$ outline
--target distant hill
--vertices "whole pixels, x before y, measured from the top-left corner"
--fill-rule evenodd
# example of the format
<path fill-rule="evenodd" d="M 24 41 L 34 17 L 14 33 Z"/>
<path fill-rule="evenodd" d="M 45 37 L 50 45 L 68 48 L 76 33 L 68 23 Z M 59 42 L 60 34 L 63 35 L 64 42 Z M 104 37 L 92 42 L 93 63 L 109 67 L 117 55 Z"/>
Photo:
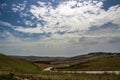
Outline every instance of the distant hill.
<path fill-rule="evenodd" d="M 70 57 L 47 57 L 33 56 L 13 56 L 13 57 L 26 60 L 31 62 L 40 63 L 45 63 L 49 64 L 47 63 L 52 64 L 63 64 L 73 63 L 77 62 L 75 63 L 80 62 L 85 62 L 89 60 L 92 60 L 105 57 L 109 57 L 115 55 L 120 55 L 120 53 L 113 53 L 99 52 L 92 52 L 92 53 L 81 55 Z"/>
<path fill-rule="evenodd" d="M 62 59 L 67 58 L 65 57 L 46 57 L 34 56 L 12 56 L 14 57 L 27 60 L 28 61 L 34 62 L 37 61 L 50 61 Z"/>
<path fill-rule="evenodd" d="M 100 58 L 101 57 L 97 58 L 93 59 L 94 60 L 89 60 L 77 63 L 69 65 L 70 66 L 64 66 L 56 67 L 57 70 L 65 70 L 72 71 L 70 70 L 78 71 L 78 70 L 82 71 L 80 70 L 85 71 L 83 70 L 88 71 L 120 71 L 120 54 L 107 54 L 109 56 L 106 56 L 106 54 L 88 54 L 89 55 L 100 55 L 98 56 L 104 55 L 104 56 Z"/>
<path fill-rule="evenodd" d="M 63 60 L 61 59 L 62 60 L 52 62 L 52 64 L 61 64 L 59 63 L 64 64 L 74 64 L 86 62 L 91 60 L 95 60 L 101 58 L 107 58 L 112 56 L 116 56 L 120 55 L 120 53 L 114 53 L 100 52 L 91 52 L 93 53 L 83 54 L 85 55 L 80 55 L 72 57 L 67 58 Z"/>
<path fill-rule="evenodd" d="M 69 57 L 47 57 L 33 56 L 11 56 L 19 59 L 23 59 L 34 63 L 41 63 L 50 64 L 57 61 L 65 60 Z"/>
<path fill-rule="evenodd" d="M 27 73 L 35 73 L 39 72 L 40 69 L 32 63 L 21 59 L 17 59 L 13 57 L 8 56 L 1 54 L 0 55 L 0 71 L 12 72 L 16 72 Z"/>

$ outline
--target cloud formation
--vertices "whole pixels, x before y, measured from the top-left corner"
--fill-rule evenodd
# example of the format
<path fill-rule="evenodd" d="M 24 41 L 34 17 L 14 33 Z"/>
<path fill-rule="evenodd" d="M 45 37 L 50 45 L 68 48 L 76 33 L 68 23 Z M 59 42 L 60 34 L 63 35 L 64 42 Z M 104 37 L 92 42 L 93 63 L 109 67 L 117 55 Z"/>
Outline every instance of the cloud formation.
<path fill-rule="evenodd" d="M 62 2 L 55 8 L 53 8 L 50 4 L 46 6 L 44 2 L 38 2 L 39 4 L 39 6 L 33 5 L 31 6 L 30 11 L 38 21 L 41 20 L 41 19 L 45 22 L 44 25 L 42 25 L 38 22 L 36 28 L 37 30 L 33 30 L 35 29 L 34 27 L 32 32 L 31 30 L 32 28 L 25 29 L 23 28 L 18 28 L 15 30 L 27 33 L 42 33 L 40 32 L 47 33 L 65 32 L 67 32 L 65 33 L 72 32 L 79 31 L 77 32 L 85 31 L 91 29 L 89 28 L 94 26 L 98 27 L 101 26 L 109 22 L 120 25 L 119 19 L 120 21 L 120 16 L 116 14 L 120 14 L 120 9 L 119 5 L 114 6 L 110 8 L 106 12 L 103 8 L 102 10 L 103 2 L 101 1 L 93 1 L 89 0 L 88 2 L 86 1 L 82 2 L 78 2 L 75 0 L 73 1 L 68 1 Z M 41 26 L 41 29 L 37 29 L 40 28 Z"/>
<path fill-rule="evenodd" d="M 12 29 L 13 29 L 14 33 L 10 32 L 8 31 L 10 30 L 5 30 L 2 34 L 2 36 L 6 36 L 7 33 L 7 39 L 3 41 L 4 40 L 0 40 L 0 50 L 7 53 L 10 52 L 15 51 L 14 53 L 24 53 L 23 55 L 27 55 L 25 53 L 31 53 L 28 55 L 48 55 L 48 54 L 52 56 L 53 55 L 58 56 L 60 55 L 71 56 L 75 54 L 92 52 L 97 51 L 119 51 L 120 46 L 120 14 L 120 5 L 116 5 L 112 6 L 106 10 L 103 8 L 104 0 L 87 0 L 81 1 L 74 0 L 70 0 L 66 1 L 62 1 L 54 7 L 53 4 L 49 2 L 44 2 L 38 1 L 37 4 L 33 4 L 26 8 L 27 1 L 22 4 L 16 5 L 17 4 L 12 4 L 12 8 L 13 12 L 18 13 L 22 20 L 25 25 L 20 26 L 14 25 L 11 23 L 0 20 L 0 27 L 6 27 L 6 26 Z M 22 35 L 25 37 L 20 37 L 16 35 Z M 37 36 L 37 39 L 35 39 L 35 36 Z M 17 22 L 21 23 L 20 21 Z M 12 34 L 17 34 L 15 35 Z M 33 35 L 32 37 L 30 36 Z M 7 52 L 6 51 L 7 48 Z"/>
<path fill-rule="evenodd" d="M 78 39 L 84 36 L 91 36 L 91 37 L 95 35 L 96 34 L 100 34 L 98 35 L 100 36 L 96 35 L 96 37 L 99 37 L 103 36 L 102 32 L 103 34 L 104 32 L 104 36 L 108 37 L 112 36 L 116 36 L 117 34 L 118 38 L 120 36 L 119 34 L 120 24 L 119 19 L 120 21 L 120 16 L 117 14 L 120 14 L 120 9 L 119 5 L 117 5 L 110 7 L 107 11 L 102 8 L 103 6 L 103 2 L 101 1 L 93 1 L 91 0 L 87 1 L 79 2 L 75 0 L 71 1 L 69 1 L 61 2 L 56 8 L 52 7 L 53 6 L 49 3 L 46 7 L 46 4 L 47 3 L 38 1 L 38 4 L 40 5 L 31 5 L 30 12 L 30 14 L 31 12 L 36 19 L 37 17 L 37 21 L 43 20 L 44 25 L 39 22 L 36 23 L 36 27 L 34 28 L 30 28 L 32 27 L 27 28 L 21 27 L 15 28 L 16 31 L 19 31 L 25 33 L 36 34 L 43 33 L 47 34 L 51 33 L 51 35 L 50 37 L 46 37 L 43 39 L 49 39 L 64 40 L 67 38 L 70 42 L 72 38 L 77 39 Z M 86 33 L 93 27 L 94 27 L 98 28 L 106 24 L 110 24 L 108 23 L 115 24 L 116 24 L 118 28 L 118 30 L 114 30 L 117 32 L 115 33 L 114 31 L 110 30 L 112 28 L 108 28 L 108 30 L 104 29 L 105 30 L 97 30 L 99 31 L 93 34 L 90 35 Z M 114 27 L 116 27 L 115 25 Z M 101 33 L 99 33 L 100 31 Z M 116 34 L 113 34 L 114 33 Z"/>

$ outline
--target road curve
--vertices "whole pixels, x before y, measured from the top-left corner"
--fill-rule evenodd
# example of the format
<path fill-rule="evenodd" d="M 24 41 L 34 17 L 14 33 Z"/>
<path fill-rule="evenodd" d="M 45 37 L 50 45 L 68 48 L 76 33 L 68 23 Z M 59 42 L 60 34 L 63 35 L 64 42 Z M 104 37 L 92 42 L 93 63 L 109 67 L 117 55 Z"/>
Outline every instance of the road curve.
<path fill-rule="evenodd" d="M 51 71 L 52 67 L 48 67 L 43 70 L 44 71 Z"/>

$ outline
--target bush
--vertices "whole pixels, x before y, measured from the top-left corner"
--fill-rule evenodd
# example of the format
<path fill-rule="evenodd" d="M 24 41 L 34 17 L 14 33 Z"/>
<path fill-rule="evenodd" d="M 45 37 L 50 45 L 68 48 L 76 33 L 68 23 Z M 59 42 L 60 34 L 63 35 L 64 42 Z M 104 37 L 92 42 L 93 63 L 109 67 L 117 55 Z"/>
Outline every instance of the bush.
<path fill-rule="evenodd" d="M 0 75 L 0 80 L 18 80 L 15 78 L 13 73 L 9 73 L 8 75 Z"/>

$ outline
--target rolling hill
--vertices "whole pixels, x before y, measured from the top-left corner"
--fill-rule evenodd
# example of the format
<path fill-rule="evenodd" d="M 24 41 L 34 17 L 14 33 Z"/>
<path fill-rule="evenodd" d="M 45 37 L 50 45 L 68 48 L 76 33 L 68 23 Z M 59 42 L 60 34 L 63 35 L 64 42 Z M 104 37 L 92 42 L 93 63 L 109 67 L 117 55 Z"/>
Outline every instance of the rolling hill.
<path fill-rule="evenodd" d="M 57 70 L 120 70 L 120 53 L 115 53 L 99 52 L 93 52 L 91 53 L 86 54 L 82 55 L 81 55 L 70 57 L 47 57 L 31 56 L 16 56 L 18 57 L 14 56 L 14 57 L 27 60 L 32 62 L 38 66 L 42 69 L 49 67 L 53 67 L 53 71 L 54 69 Z"/>
<path fill-rule="evenodd" d="M 2 72 L 3 71 L 10 72 L 14 72 L 27 73 L 35 73 L 39 72 L 40 69 L 35 65 L 32 63 L 25 60 L 19 59 L 17 59 L 13 57 L 8 56 L 1 54 L 0 55 L 0 71 Z"/>
<path fill-rule="evenodd" d="M 81 62 L 85 62 L 89 60 L 94 60 L 100 58 L 105 58 L 110 57 L 115 55 L 119 55 L 119 53 L 113 53 L 99 52 L 94 52 L 92 53 L 81 55 L 70 57 L 47 57 L 33 56 L 11 56 L 13 57 L 26 60 L 31 62 L 38 63 L 53 64 L 72 64 Z"/>
<path fill-rule="evenodd" d="M 105 57 L 97 58 L 93 60 L 89 60 L 87 61 L 81 62 L 74 64 L 72 64 L 68 66 L 57 67 L 56 69 L 59 70 L 76 71 L 120 71 L 120 55 L 110 55 L 112 56 Z"/>

